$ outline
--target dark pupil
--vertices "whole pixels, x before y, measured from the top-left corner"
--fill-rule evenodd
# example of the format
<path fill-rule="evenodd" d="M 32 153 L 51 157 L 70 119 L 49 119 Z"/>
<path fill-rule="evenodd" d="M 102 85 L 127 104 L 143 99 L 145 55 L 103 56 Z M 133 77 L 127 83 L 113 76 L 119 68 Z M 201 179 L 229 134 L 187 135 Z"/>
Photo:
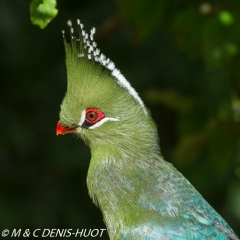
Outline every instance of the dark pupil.
<path fill-rule="evenodd" d="M 98 115 L 97 113 L 93 112 L 89 112 L 87 115 L 87 119 L 90 121 L 95 121 L 97 119 Z"/>

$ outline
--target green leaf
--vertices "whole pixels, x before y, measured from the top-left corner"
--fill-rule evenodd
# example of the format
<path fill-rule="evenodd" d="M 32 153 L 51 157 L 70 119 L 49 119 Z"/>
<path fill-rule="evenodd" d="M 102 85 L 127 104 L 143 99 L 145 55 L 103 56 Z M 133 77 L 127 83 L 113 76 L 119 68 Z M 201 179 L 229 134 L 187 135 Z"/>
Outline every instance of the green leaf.
<path fill-rule="evenodd" d="M 55 18 L 58 13 L 58 11 L 56 8 L 57 3 L 56 0 L 32 0 L 31 4 L 30 5 L 30 12 L 31 20 L 34 25 L 38 25 L 41 29 L 45 28 L 52 19 Z"/>
<path fill-rule="evenodd" d="M 218 15 L 218 17 L 221 23 L 225 25 L 232 25 L 234 22 L 234 18 L 232 14 L 228 11 L 224 10 L 226 11 L 220 11 Z"/>

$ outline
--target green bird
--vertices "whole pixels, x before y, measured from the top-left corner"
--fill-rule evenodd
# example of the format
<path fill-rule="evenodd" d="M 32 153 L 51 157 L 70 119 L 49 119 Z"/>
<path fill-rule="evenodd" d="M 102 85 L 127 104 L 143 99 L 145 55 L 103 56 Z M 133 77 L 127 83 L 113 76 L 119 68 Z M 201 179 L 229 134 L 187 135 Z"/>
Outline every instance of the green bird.
<path fill-rule="evenodd" d="M 91 150 L 91 159 L 87 179 L 89 194 L 93 201 L 100 208 L 111 240 L 124 239 L 145 240 L 162 239 L 166 240 L 197 239 L 203 239 L 233 240 L 238 238 L 231 228 L 221 217 L 203 198 L 181 173 L 176 170 L 173 165 L 165 161 L 161 155 L 156 127 L 146 107 L 137 93 L 113 63 L 100 52 L 94 39 L 95 27 L 91 30 L 90 34 L 86 33 L 81 22 L 77 19 L 79 38 L 75 37 L 71 21 L 68 21 L 71 38 L 70 45 L 66 40 L 64 31 L 63 33 L 66 56 L 66 64 L 68 84 L 66 94 L 61 105 L 60 118 L 56 130 L 57 134 L 74 133 L 82 139 Z"/>

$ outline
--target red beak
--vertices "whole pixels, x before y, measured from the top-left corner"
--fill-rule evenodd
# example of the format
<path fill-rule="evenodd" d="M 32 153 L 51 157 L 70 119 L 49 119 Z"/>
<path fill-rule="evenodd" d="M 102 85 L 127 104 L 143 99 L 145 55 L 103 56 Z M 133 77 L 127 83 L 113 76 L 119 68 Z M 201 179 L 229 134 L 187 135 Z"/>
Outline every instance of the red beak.
<path fill-rule="evenodd" d="M 77 128 L 77 127 L 70 128 L 62 126 L 59 120 L 56 127 L 56 135 L 58 135 L 63 134 L 63 135 L 67 133 L 75 132 Z"/>

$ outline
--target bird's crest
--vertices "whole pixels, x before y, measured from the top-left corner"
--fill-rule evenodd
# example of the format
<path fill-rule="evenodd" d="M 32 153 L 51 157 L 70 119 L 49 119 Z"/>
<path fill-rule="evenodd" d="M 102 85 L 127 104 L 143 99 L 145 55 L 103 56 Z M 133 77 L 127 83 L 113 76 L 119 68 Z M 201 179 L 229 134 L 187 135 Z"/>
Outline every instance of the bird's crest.
<path fill-rule="evenodd" d="M 84 29 L 84 25 L 83 25 L 78 18 L 77 21 L 79 38 L 74 37 L 74 30 L 71 20 L 68 20 L 67 23 L 70 29 L 71 43 L 67 43 L 64 30 L 62 31 L 63 35 L 66 54 L 67 62 L 69 58 L 73 58 L 72 60 L 79 58 L 86 60 L 99 65 L 110 72 L 116 82 L 122 87 L 128 90 L 129 94 L 133 96 L 141 106 L 147 115 L 147 111 L 144 104 L 138 94 L 135 90 L 121 73 L 115 66 L 113 62 L 103 54 L 101 53 L 99 48 L 97 48 L 97 44 L 94 40 L 94 35 L 97 29 L 92 28 L 89 35 Z"/>

